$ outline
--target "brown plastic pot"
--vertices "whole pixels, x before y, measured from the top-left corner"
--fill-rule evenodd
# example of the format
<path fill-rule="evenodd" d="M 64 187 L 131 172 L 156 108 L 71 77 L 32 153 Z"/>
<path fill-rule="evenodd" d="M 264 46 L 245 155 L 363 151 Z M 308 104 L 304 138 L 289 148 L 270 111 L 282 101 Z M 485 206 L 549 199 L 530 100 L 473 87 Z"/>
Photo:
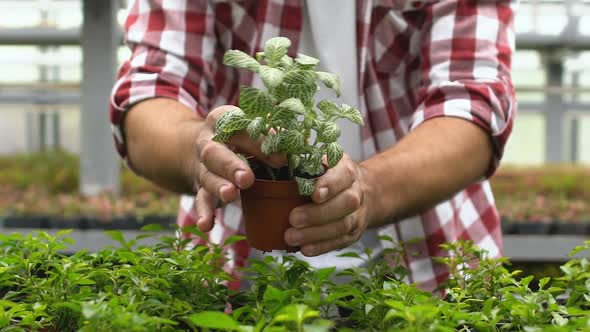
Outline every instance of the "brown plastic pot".
<path fill-rule="evenodd" d="M 284 240 L 285 231 L 290 227 L 289 220 L 289 214 L 296 207 L 311 202 L 311 198 L 299 195 L 296 181 L 273 181 L 256 179 L 253 185 L 246 190 L 241 191 L 242 208 L 244 217 L 246 234 L 247 240 L 251 246 L 259 250 L 267 252 L 274 250 L 285 250 L 289 252 L 295 252 L 299 250 L 299 247 L 292 247 L 286 244 Z"/>

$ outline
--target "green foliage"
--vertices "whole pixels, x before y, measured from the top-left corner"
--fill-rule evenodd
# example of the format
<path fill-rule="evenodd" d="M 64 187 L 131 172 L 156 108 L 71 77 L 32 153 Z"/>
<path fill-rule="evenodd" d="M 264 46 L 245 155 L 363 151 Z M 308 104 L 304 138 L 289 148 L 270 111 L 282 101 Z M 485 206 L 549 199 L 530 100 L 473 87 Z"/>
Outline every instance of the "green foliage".
<path fill-rule="evenodd" d="M 214 140 L 221 142 L 229 140 L 232 134 L 245 128 L 252 139 L 258 139 L 263 136 L 262 150 L 265 154 L 276 153 L 285 153 L 289 159 L 289 172 L 291 179 L 312 177 L 321 174 L 324 170 L 321 163 L 321 153 L 318 158 L 317 152 L 330 153 L 328 167 L 334 167 L 343 155 L 342 147 L 333 144 L 340 135 L 340 130 L 334 121 L 338 119 L 347 119 L 359 125 L 363 125 L 362 117 L 359 111 L 345 104 L 340 107 L 331 101 L 323 100 L 314 108 L 314 96 L 320 88 L 318 81 L 322 82 L 326 87 L 335 91 L 336 95 L 340 95 L 340 79 L 332 73 L 317 71 L 318 59 L 302 54 L 293 59 L 287 53 L 291 43 L 289 39 L 282 37 L 268 39 L 262 52 L 257 53 L 255 58 L 240 51 L 230 50 L 224 55 L 224 65 L 247 69 L 259 74 L 266 88 L 266 92 L 250 87 L 242 87 L 240 91 L 239 105 L 244 112 L 240 114 L 224 114 L 217 122 Z M 306 185 L 301 185 L 302 181 L 298 180 L 301 195 L 311 195 L 309 181 L 304 181 Z M 314 131 L 317 139 L 313 142 L 309 142 L 309 138 Z"/>
<path fill-rule="evenodd" d="M 538 290 L 531 290 L 532 276 L 520 277 L 520 272 L 506 269 L 507 259 L 490 259 L 470 242 L 461 241 L 443 246 L 449 254 L 438 261 L 450 270 L 450 278 L 442 288 L 442 296 L 420 290 L 417 286 L 403 282 L 407 272 L 403 266 L 404 245 L 391 247 L 379 253 L 368 250 L 363 254 L 344 252 L 341 256 L 364 261 L 366 268 L 351 268 L 338 271 L 335 267 L 315 269 L 291 256 L 271 257 L 253 261 L 242 272 L 252 286 L 240 292 L 230 291 L 224 284 L 231 278 L 222 268 L 225 253 L 219 245 L 197 246 L 191 250 L 183 250 L 189 241 L 165 236 L 153 246 L 137 246 L 139 238 L 127 239 L 117 232 L 109 233 L 122 244 L 119 248 L 107 248 L 95 253 L 81 252 L 68 256 L 61 253 L 72 241 L 64 231 L 53 236 L 41 231 L 35 236 L 0 234 L 0 331 L 274 331 L 553 331 L 580 331 L 590 329 L 590 263 L 587 258 L 572 259 L 561 267 L 562 275 L 538 279 Z M 571 254 L 590 252 L 590 240 L 583 245 L 575 248 Z M 194 226 L 182 230 L 205 238 Z M 224 245 L 242 241 L 244 237 L 230 237 Z M 149 226 L 142 238 L 159 227 Z"/>

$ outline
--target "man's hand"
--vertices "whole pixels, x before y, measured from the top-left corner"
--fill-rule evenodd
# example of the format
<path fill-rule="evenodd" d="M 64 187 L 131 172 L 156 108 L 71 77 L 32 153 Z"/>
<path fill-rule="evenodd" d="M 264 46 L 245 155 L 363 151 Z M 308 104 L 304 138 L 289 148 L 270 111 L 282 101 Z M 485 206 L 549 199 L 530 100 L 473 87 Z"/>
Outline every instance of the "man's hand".
<path fill-rule="evenodd" d="M 208 232 L 213 228 L 215 210 L 219 203 L 227 203 L 238 199 L 238 190 L 248 188 L 254 183 L 255 177 L 251 169 L 243 160 L 238 157 L 234 151 L 253 156 L 274 167 L 280 167 L 285 161 L 278 155 L 265 156 L 260 149 L 260 141 L 254 143 L 245 131 L 241 131 L 233 135 L 226 145 L 213 141 L 215 125 L 221 114 L 236 106 L 220 106 L 209 113 L 199 134 L 195 141 L 196 153 L 194 164 L 196 197 L 196 210 L 198 217 L 197 226 L 201 231 Z"/>
<path fill-rule="evenodd" d="M 291 246 L 301 246 L 301 252 L 306 256 L 315 256 L 349 246 L 358 240 L 369 225 L 369 217 L 366 197 L 368 189 L 365 182 L 366 172 L 362 167 L 354 162 L 345 154 L 339 163 L 317 179 L 312 199 L 314 203 L 295 208 L 290 215 L 290 223 L 292 227 L 285 232 L 285 241 Z"/>

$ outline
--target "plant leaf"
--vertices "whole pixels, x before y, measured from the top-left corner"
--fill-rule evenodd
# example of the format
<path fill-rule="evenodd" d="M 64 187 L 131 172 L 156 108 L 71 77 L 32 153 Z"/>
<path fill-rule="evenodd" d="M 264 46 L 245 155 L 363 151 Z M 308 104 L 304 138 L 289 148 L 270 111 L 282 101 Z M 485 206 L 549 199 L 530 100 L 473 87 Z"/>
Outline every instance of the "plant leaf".
<path fill-rule="evenodd" d="M 316 66 L 320 61 L 319 59 L 303 54 L 297 54 L 295 61 L 297 63 L 304 66 Z"/>
<path fill-rule="evenodd" d="M 284 133 L 280 141 L 280 149 L 290 154 L 296 153 L 301 151 L 305 144 L 304 135 L 300 132 L 296 130 L 289 130 Z"/>
<path fill-rule="evenodd" d="M 325 86 L 334 90 L 335 90 L 337 96 L 340 96 L 340 81 L 338 76 L 334 74 L 327 72 L 318 71 L 316 73 L 318 77 L 325 85 Z"/>
<path fill-rule="evenodd" d="M 324 124 L 320 132 L 318 133 L 319 137 L 318 136 L 319 141 L 326 143 L 330 143 L 334 142 L 339 138 L 340 134 L 340 130 L 336 123 L 332 122 L 329 122 Z"/>
<path fill-rule="evenodd" d="M 334 143 L 327 144 L 325 150 L 326 148 L 326 153 L 328 161 L 328 167 L 331 168 L 335 166 L 336 166 L 343 156 L 343 148 L 336 142 L 332 142 Z"/>
<path fill-rule="evenodd" d="M 216 134 L 221 133 L 233 133 L 237 131 L 241 130 L 247 127 L 251 120 L 247 118 L 245 114 L 241 109 L 235 108 L 231 108 L 231 109 L 223 113 L 218 120 L 216 124 L 215 131 Z"/>
<path fill-rule="evenodd" d="M 287 38 L 283 37 L 275 37 L 268 40 L 265 44 L 264 53 L 265 51 L 265 57 L 269 64 L 273 67 L 287 54 L 288 49 L 291 45 L 291 41 Z"/>
<path fill-rule="evenodd" d="M 293 65 L 294 61 L 290 56 L 286 55 L 282 57 L 280 62 L 283 67 L 288 68 L 292 65 Z"/>
<path fill-rule="evenodd" d="M 364 122 L 362 117 L 359 111 L 356 109 L 346 104 L 343 104 L 340 111 L 339 116 L 339 117 L 348 119 L 354 123 L 360 125 L 364 125 Z"/>
<path fill-rule="evenodd" d="M 321 100 L 316 106 L 320 109 L 322 113 L 329 116 L 336 115 L 340 113 L 340 109 L 337 105 L 337 104 L 330 100 Z"/>
<path fill-rule="evenodd" d="M 273 102 L 271 98 L 268 94 L 261 90 L 255 88 L 243 86 L 240 90 L 239 105 L 240 107 L 248 117 L 253 118 L 259 116 L 263 117 L 267 114 L 272 111 L 273 106 Z"/>
<path fill-rule="evenodd" d="M 302 85 L 311 86 L 313 85 L 312 89 L 315 91 L 316 87 L 314 86 L 316 77 L 314 72 L 309 70 L 298 69 L 296 70 L 291 70 L 285 73 L 284 82 L 288 84 Z"/>
<path fill-rule="evenodd" d="M 278 136 L 279 134 L 275 135 L 272 135 L 266 136 L 264 140 L 261 145 L 261 150 L 264 154 L 268 155 L 278 150 L 279 137 Z"/>
<path fill-rule="evenodd" d="M 239 324 L 231 317 L 225 314 L 220 312 L 208 311 L 197 313 L 190 316 L 190 320 L 196 325 L 203 328 L 218 329 L 223 329 L 227 330 L 236 331 L 240 330 Z"/>
<path fill-rule="evenodd" d="M 295 169 L 299 166 L 301 162 L 301 158 L 299 155 L 295 154 L 290 154 L 289 157 L 289 165 L 291 169 Z"/>
<path fill-rule="evenodd" d="M 225 241 L 224 240 L 223 246 L 227 246 L 235 243 L 246 239 L 246 237 L 244 236 L 236 235 L 228 237 Z"/>
<path fill-rule="evenodd" d="M 294 113 L 301 114 L 305 114 L 306 109 L 302 102 L 299 99 L 295 98 L 288 98 L 279 104 L 278 107 L 287 109 L 293 112 Z"/>
<path fill-rule="evenodd" d="M 303 178 L 299 177 L 296 176 L 295 179 L 297 183 L 300 195 L 305 196 L 311 196 L 313 193 L 315 189 L 315 181 L 312 179 Z"/>
<path fill-rule="evenodd" d="M 264 133 L 264 120 L 260 117 L 255 117 L 257 118 L 253 119 L 247 127 L 247 131 L 249 135 L 254 141 L 258 140 L 259 136 Z"/>
<path fill-rule="evenodd" d="M 248 69 L 255 72 L 258 72 L 260 65 L 256 60 L 249 55 L 241 51 L 237 50 L 229 50 L 224 54 L 223 63 L 228 66 L 243 68 Z"/>
<path fill-rule="evenodd" d="M 259 71 L 262 79 L 266 87 L 270 89 L 274 88 L 283 82 L 284 74 L 280 69 L 274 68 L 268 66 L 262 65 Z"/>
<path fill-rule="evenodd" d="M 231 137 L 233 133 L 229 133 L 222 132 L 215 134 L 215 136 L 211 139 L 214 141 L 222 143 L 227 142 Z"/>

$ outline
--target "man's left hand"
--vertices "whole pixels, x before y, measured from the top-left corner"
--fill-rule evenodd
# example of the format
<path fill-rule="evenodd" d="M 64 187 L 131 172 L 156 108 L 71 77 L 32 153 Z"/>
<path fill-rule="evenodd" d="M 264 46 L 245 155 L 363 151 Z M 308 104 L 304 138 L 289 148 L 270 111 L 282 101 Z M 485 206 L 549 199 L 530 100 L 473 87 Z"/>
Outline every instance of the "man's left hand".
<path fill-rule="evenodd" d="M 366 176 L 366 170 L 352 160 L 345 154 L 338 164 L 316 180 L 315 190 L 312 196 L 313 203 L 294 208 L 290 215 L 290 223 L 292 227 L 285 232 L 285 241 L 292 246 L 300 246 L 302 254 L 306 256 L 315 256 L 346 247 L 356 242 L 367 228 L 369 224 Z"/>

